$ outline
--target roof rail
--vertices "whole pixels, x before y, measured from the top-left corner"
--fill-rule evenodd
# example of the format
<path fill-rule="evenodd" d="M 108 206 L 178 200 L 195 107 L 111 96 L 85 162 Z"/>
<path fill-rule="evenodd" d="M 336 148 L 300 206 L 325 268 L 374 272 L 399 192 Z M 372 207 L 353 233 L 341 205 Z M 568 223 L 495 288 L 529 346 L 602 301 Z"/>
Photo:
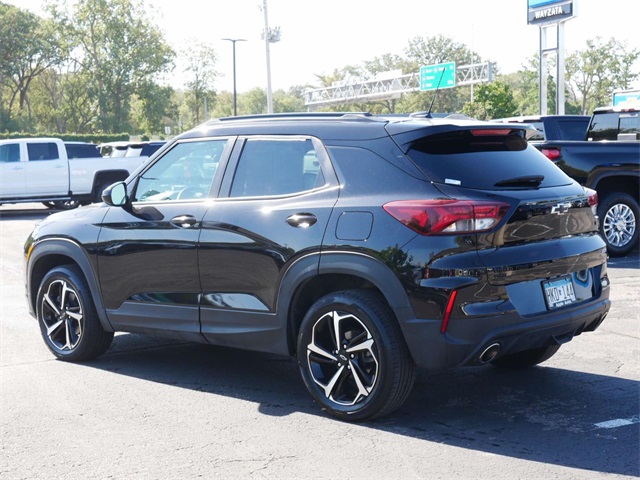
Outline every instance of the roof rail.
<path fill-rule="evenodd" d="M 362 119 L 374 116 L 368 112 L 284 112 L 286 113 L 262 114 L 244 115 L 240 116 L 215 118 L 208 121 L 207 123 L 214 122 L 222 122 L 242 120 L 247 120 L 276 119 L 299 118 L 343 118 L 355 118 Z"/>

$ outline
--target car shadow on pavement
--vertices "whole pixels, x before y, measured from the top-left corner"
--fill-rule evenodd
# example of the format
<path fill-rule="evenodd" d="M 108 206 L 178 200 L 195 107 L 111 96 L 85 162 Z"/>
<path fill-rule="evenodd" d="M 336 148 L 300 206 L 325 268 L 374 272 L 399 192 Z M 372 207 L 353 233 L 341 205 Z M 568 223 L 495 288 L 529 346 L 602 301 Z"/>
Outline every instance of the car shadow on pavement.
<path fill-rule="evenodd" d="M 640 250 L 636 248 L 636 249 L 631 252 L 625 256 L 621 257 L 610 257 L 607 262 L 608 269 L 618 268 L 622 269 L 627 268 L 640 269 Z"/>
<path fill-rule="evenodd" d="M 640 384 L 633 380 L 542 366 L 530 369 L 525 373 L 484 366 L 436 372 L 418 371 L 414 391 L 402 408 L 388 416 L 359 425 L 415 439 L 469 449 L 485 453 L 611 474 L 639 476 L 640 468 L 638 458 L 615 455 L 623 441 L 626 451 L 639 451 L 638 406 L 640 402 Z M 255 403 L 261 414 L 280 417 L 295 413 L 326 415 L 311 400 L 299 375 L 295 359 L 267 354 L 126 334 L 119 334 L 107 354 L 84 365 L 102 370 L 185 389 L 225 396 Z"/>

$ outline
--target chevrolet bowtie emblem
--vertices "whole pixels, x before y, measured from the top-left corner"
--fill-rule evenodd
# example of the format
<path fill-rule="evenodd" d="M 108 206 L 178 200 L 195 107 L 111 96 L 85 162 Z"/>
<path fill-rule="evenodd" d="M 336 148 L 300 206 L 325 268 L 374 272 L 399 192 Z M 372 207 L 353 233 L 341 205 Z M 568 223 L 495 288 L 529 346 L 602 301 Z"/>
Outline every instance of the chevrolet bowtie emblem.
<path fill-rule="evenodd" d="M 561 204 L 554 205 L 551 209 L 551 214 L 555 214 L 559 215 L 566 214 L 571 207 L 571 203 L 559 203 Z"/>

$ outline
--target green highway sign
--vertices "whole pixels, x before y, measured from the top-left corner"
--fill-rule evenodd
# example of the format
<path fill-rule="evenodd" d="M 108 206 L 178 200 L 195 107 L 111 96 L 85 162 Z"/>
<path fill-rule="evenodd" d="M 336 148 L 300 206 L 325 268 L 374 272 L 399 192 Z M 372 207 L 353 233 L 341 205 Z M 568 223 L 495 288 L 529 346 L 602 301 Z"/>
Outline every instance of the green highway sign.
<path fill-rule="evenodd" d="M 424 91 L 455 87 L 455 62 L 446 63 L 424 66 L 420 68 L 420 91 Z"/>

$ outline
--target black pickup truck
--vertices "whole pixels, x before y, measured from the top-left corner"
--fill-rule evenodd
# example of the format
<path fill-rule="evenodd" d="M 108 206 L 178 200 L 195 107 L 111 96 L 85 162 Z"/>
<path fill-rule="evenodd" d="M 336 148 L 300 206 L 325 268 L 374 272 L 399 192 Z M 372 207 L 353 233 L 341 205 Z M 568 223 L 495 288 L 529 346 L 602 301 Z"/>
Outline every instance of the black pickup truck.
<path fill-rule="evenodd" d="M 604 107 L 596 109 L 587 124 L 584 116 L 562 116 L 552 115 L 534 118 L 516 117 L 498 120 L 505 122 L 532 123 L 541 134 L 530 138 L 531 143 L 566 173 L 584 186 L 597 191 L 599 201 L 597 210 L 600 221 L 600 230 L 611 256 L 626 255 L 638 246 L 640 174 L 640 108 L 635 108 Z"/>
<path fill-rule="evenodd" d="M 591 118 L 589 115 L 529 115 L 525 116 L 510 117 L 494 120 L 496 121 L 510 123 L 525 123 L 533 125 L 536 128 L 537 132 L 527 137 L 530 142 L 536 142 L 548 140 L 584 140 Z"/>

